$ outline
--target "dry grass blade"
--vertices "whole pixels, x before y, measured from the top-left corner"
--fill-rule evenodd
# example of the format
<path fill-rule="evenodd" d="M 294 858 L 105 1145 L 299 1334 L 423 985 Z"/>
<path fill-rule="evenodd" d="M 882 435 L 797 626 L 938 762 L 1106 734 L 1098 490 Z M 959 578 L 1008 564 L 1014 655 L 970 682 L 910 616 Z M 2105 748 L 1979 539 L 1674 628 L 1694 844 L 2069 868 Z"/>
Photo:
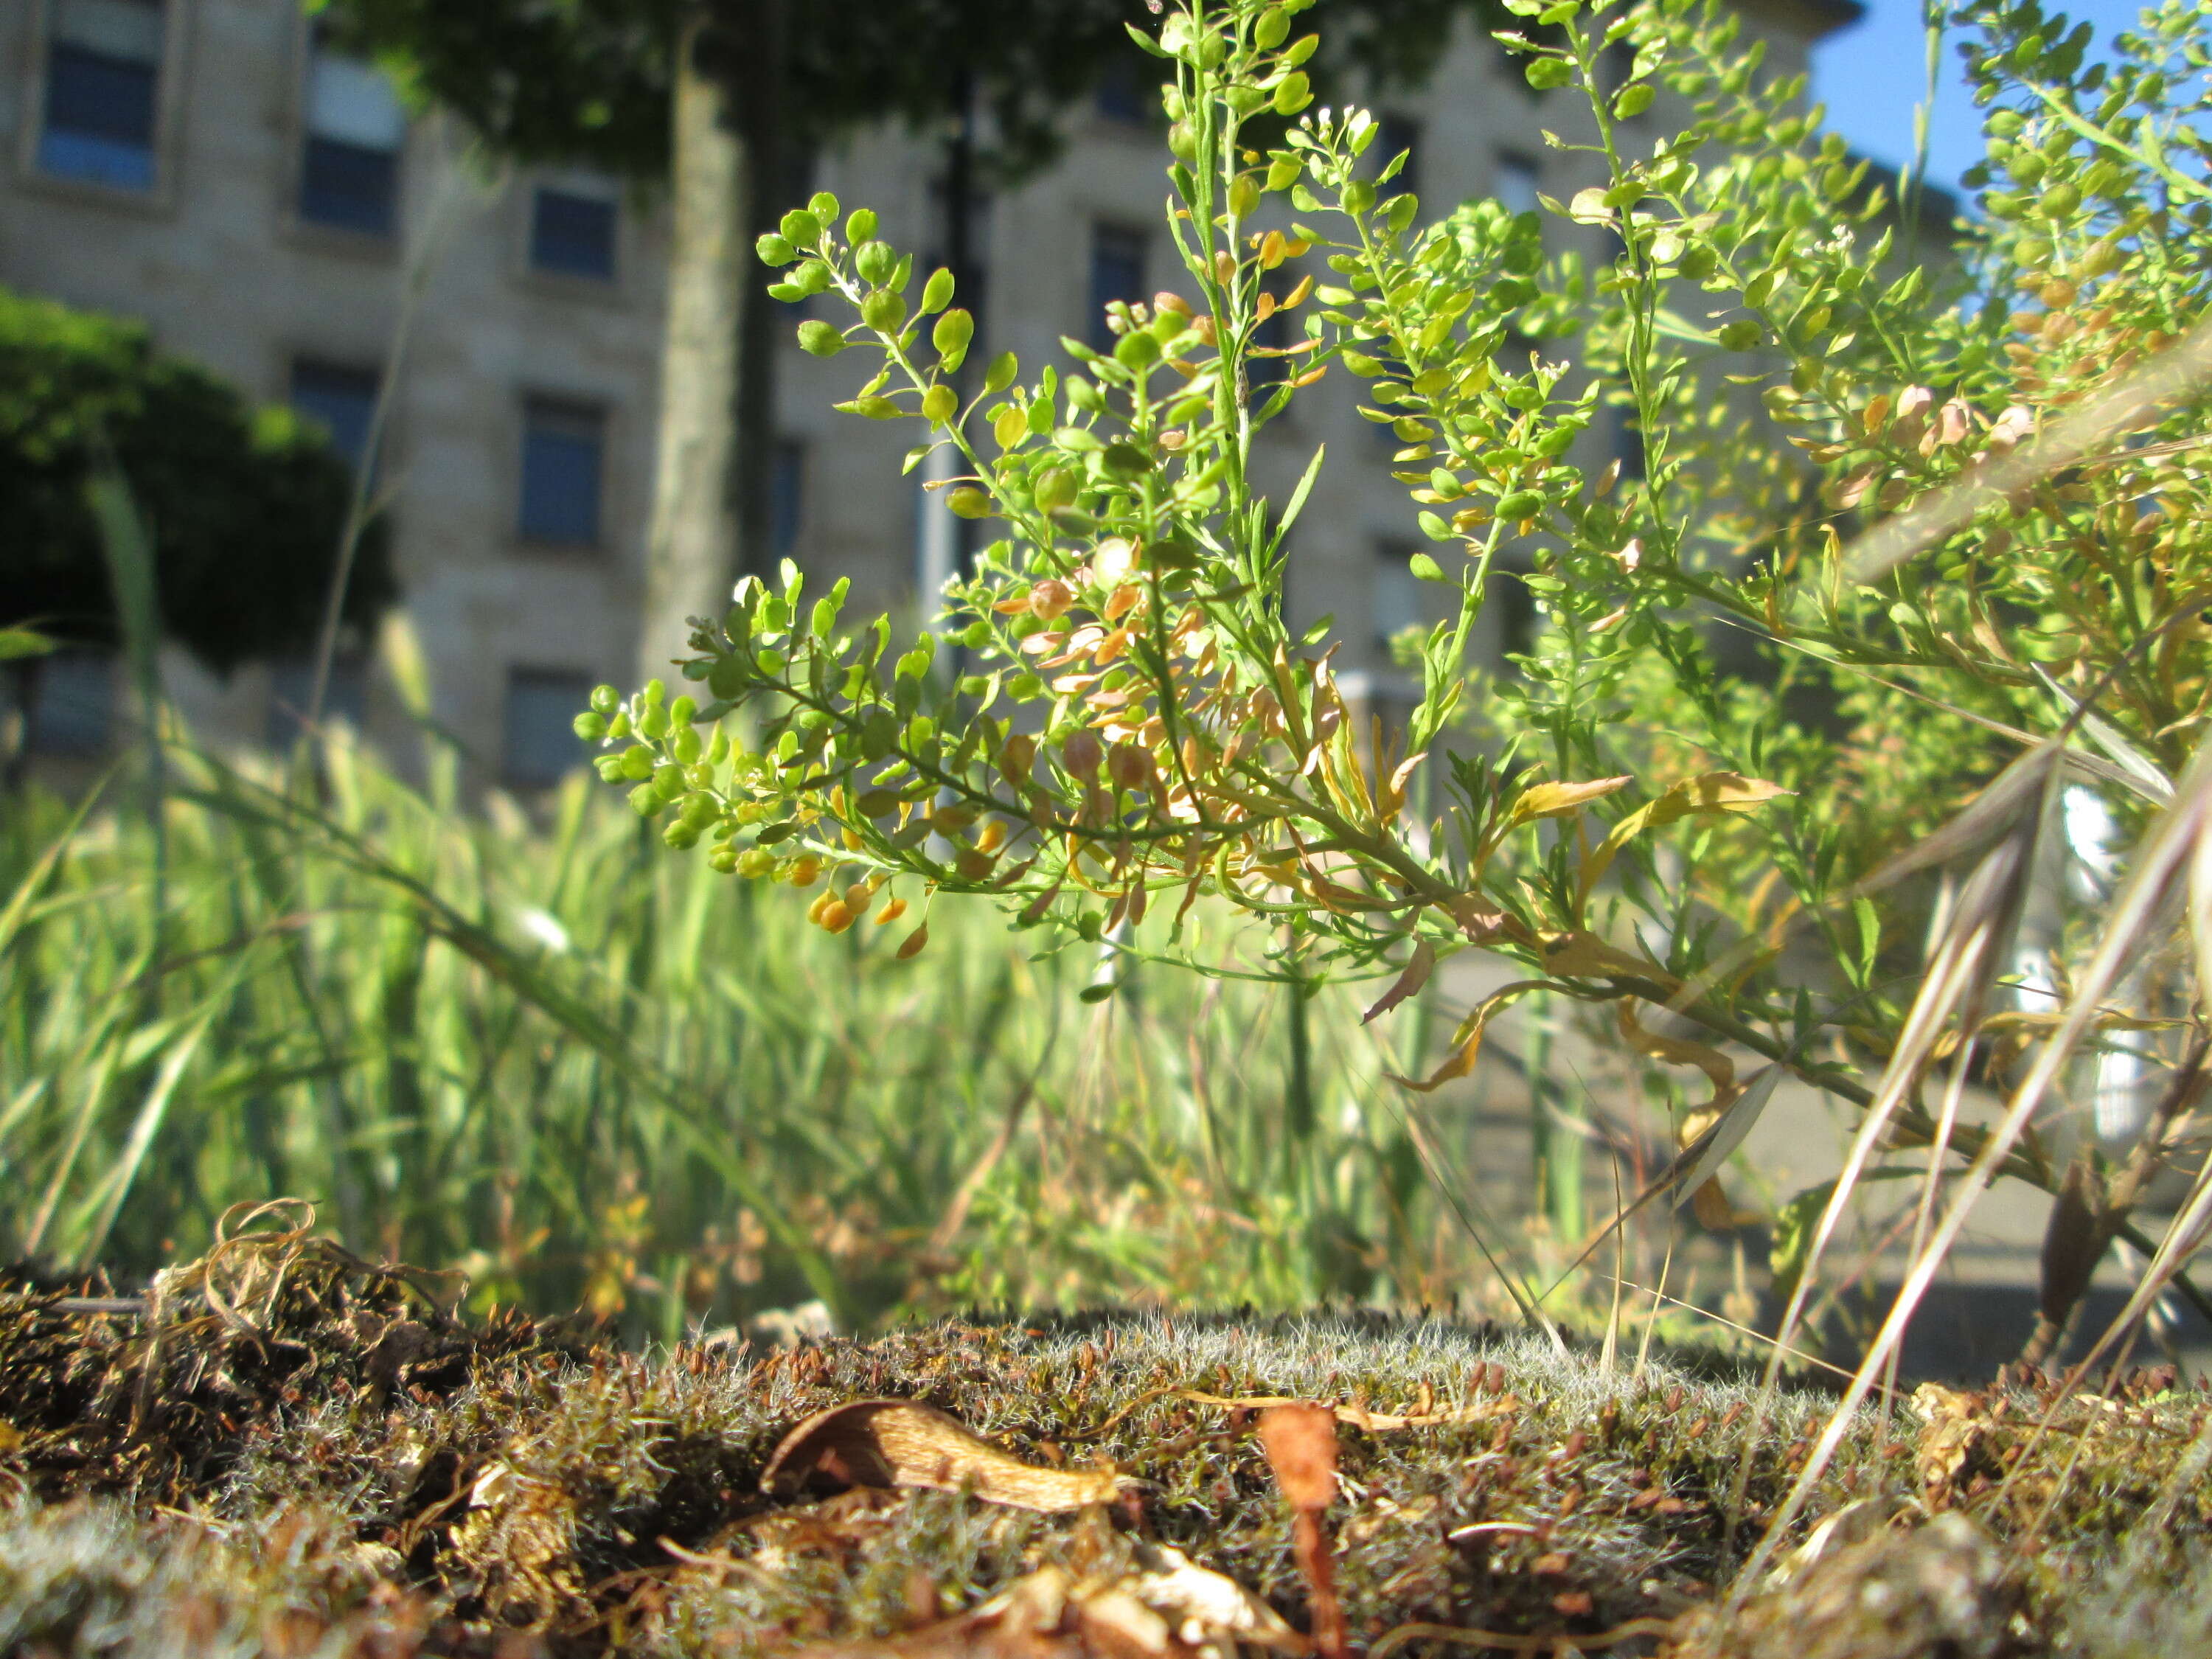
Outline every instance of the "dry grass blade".
<path fill-rule="evenodd" d="M 1963 528 L 1981 508 L 2081 460 L 2171 404 L 2197 393 L 2212 383 L 2212 316 L 2206 316 L 2179 340 L 2097 396 L 2088 398 L 2031 441 L 2011 452 L 1987 459 L 1921 503 L 1881 523 L 1859 539 L 1846 556 L 1846 580 L 1863 584 L 1876 581 L 1896 567 Z"/>
<path fill-rule="evenodd" d="M 1817 1269 L 1871 1158 L 1955 1018 L 1964 1046 L 2009 948 L 2038 842 L 2051 817 L 2064 751 L 2054 740 L 2015 763 L 1954 823 L 1929 840 L 1948 845 L 1972 844 L 1960 831 L 1972 820 L 1974 841 L 1993 830 L 2003 838 L 1985 854 L 1951 908 L 1937 947 L 1812 1237 L 1778 1333 L 1753 1422 L 1762 1421 L 1778 1379 L 1780 1356 L 1791 1344 L 1817 1277 Z M 1731 1522 L 1741 1513 L 1746 1476 L 1740 1473 L 1729 1506 Z M 1932 1146 L 1927 1180 L 1938 1180 L 1942 1145 Z M 1986 803 L 2002 801 L 2008 816 L 2001 823 L 1990 823 Z M 1966 1062 L 1963 1052 L 1954 1063 L 1954 1081 Z M 1892 867 L 1916 856 L 1909 852 Z M 1768 1539 L 1780 1535 L 1778 1522 Z"/>
<path fill-rule="evenodd" d="M 2212 739 L 2199 746 L 2177 789 L 2174 802 L 2148 828 L 2115 899 L 2096 952 L 2077 978 L 2062 1025 L 2042 1048 L 1966 1172 L 1940 1225 L 1908 1270 L 1889 1313 L 1747 1567 L 1741 1583 L 1753 1582 L 1810 1495 L 1848 1431 L 1852 1414 L 1901 1339 L 1905 1325 L 1963 1228 L 1968 1215 L 2051 1086 L 2097 1022 L 2102 1002 L 2134 959 L 2175 880 L 2192 861 L 2201 865 L 2212 810 Z"/>

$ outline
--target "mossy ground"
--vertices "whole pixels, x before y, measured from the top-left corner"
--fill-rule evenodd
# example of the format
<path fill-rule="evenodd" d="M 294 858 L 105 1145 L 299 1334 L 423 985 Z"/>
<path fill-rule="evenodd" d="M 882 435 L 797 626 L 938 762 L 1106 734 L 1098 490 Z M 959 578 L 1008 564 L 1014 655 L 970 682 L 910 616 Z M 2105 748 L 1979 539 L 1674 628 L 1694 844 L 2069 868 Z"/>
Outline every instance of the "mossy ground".
<path fill-rule="evenodd" d="M 1290 1319 L 1140 1316 L 957 1322 L 766 1354 L 692 1346 L 643 1356 L 597 1346 L 570 1325 L 454 1320 L 411 1284 L 296 1234 L 161 1275 L 146 1313 L 64 1310 L 53 1288 L 16 1278 L 0 1292 L 0 1462 L 15 1496 L 0 1522 L 0 1651 L 121 1654 L 740 1653 L 890 1633 L 969 1606 L 1043 1564 L 1109 1572 L 1139 1529 L 1251 1588 L 1303 1626 L 1305 1592 L 1291 1562 L 1291 1527 L 1246 1413 L 1182 1396 L 1304 1396 L 1391 1412 L 1482 1407 L 1481 1420 L 1342 1436 L 1337 1577 L 1356 1643 L 1416 1621 L 1566 1636 L 1692 1611 L 1731 1583 L 1830 1407 L 1819 1394 L 1785 1390 L 1753 1434 L 1754 1379 L 1665 1363 L 1605 1369 L 1524 1333 L 1347 1316 Z M 2128 1539 L 2198 1434 L 2209 1401 L 2146 1373 L 2106 1400 L 2069 1402 L 2051 1434 L 2032 1434 L 2047 1392 L 2027 1385 L 1953 1398 L 1932 1416 L 1862 1414 L 1798 1531 L 1850 1504 L 1892 1534 L 1942 1510 L 1964 1514 L 2004 1550 L 2012 1610 L 1998 1651 L 2212 1652 L 2212 1501 L 2201 1478 Z M 763 1494 L 759 1475 L 780 1436 L 806 1413 L 857 1397 L 926 1401 L 1032 1463 L 1110 1462 L 1146 1484 L 1130 1513 L 1043 1516 L 929 1490 L 794 1502 Z M 1726 1511 L 1740 1476 L 1745 1504 L 1732 1533 Z"/>

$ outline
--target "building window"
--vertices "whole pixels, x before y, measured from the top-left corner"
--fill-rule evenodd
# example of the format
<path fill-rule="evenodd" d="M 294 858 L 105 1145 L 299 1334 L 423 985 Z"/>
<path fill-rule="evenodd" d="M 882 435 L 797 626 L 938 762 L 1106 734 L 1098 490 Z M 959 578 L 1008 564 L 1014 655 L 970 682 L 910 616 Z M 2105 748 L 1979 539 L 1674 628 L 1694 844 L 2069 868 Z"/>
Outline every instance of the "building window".
<path fill-rule="evenodd" d="M 1396 175 L 1384 189 L 1390 193 L 1419 193 L 1420 143 L 1424 128 L 1418 118 L 1401 113 L 1386 113 L 1380 118 L 1376 152 L 1381 164 L 1385 165 L 1402 153 L 1407 159 Z"/>
<path fill-rule="evenodd" d="M 165 22 L 161 0 L 54 0 L 37 162 L 45 173 L 124 189 L 149 191 L 155 183 L 157 93 Z"/>
<path fill-rule="evenodd" d="M 306 140 L 301 180 L 300 214 L 307 222 L 380 237 L 391 237 L 396 228 L 398 164 L 405 127 L 404 112 L 388 79 L 371 64 L 330 51 L 318 43 L 311 61 L 307 103 Z"/>
<path fill-rule="evenodd" d="M 1370 590 L 1370 629 L 1379 659 L 1390 661 L 1389 643 L 1407 629 L 1422 624 L 1428 619 L 1420 582 L 1412 573 L 1409 562 L 1419 548 L 1415 544 L 1395 539 L 1382 542 L 1376 546 Z"/>
<path fill-rule="evenodd" d="M 272 749 L 287 750 L 307 732 L 307 718 L 313 691 L 314 663 L 312 658 L 290 658 L 272 665 L 266 741 Z M 342 720 L 359 731 L 364 726 L 367 705 L 367 676 L 365 662 L 358 656 L 341 655 L 333 661 L 325 695 L 321 717 L 324 726 Z"/>
<path fill-rule="evenodd" d="M 294 410 L 318 422 L 328 431 L 334 448 L 358 474 L 368 458 L 380 378 L 376 370 L 302 359 L 295 361 L 291 369 L 289 400 Z"/>
<path fill-rule="evenodd" d="M 1621 479 L 1642 482 L 1647 476 L 1647 454 L 1644 434 L 1632 407 L 1625 404 L 1614 405 L 1610 411 L 1613 428 L 1613 458 L 1620 462 Z"/>
<path fill-rule="evenodd" d="M 785 439 L 776 442 L 771 483 L 771 539 L 774 556 L 779 558 L 791 556 L 802 526 L 805 476 L 805 446 L 801 441 Z"/>
<path fill-rule="evenodd" d="M 544 398 L 532 398 L 526 401 L 518 529 L 524 540 L 545 544 L 576 547 L 594 547 L 599 543 L 605 425 L 605 411 L 592 405 Z"/>
<path fill-rule="evenodd" d="M 47 657 L 38 666 L 37 691 L 27 724 L 27 745 L 32 753 L 60 757 L 93 757 L 103 753 L 111 744 L 114 718 L 115 682 L 112 659 L 102 653 L 72 650 Z"/>
<path fill-rule="evenodd" d="M 1095 105 L 1098 115 L 1106 121 L 1126 125 L 1139 125 L 1146 121 L 1149 112 L 1148 100 L 1136 65 L 1125 57 L 1117 57 L 1104 68 L 1096 87 Z"/>
<path fill-rule="evenodd" d="M 1514 214 L 1534 213 L 1539 210 L 1540 173 L 1537 161 L 1523 153 L 1501 150 L 1497 158 L 1492 181 L 1492 195 Z"/>
<path fill-rule="evenodd" d="M 533 193 L 528 261 L 534 270 L 610 282 L 615 276 L 617 205 L 614 198 L 541 185 Z"/>
<path fill-rule="evenodd" d="M 573 729 L 575 717 L 586 709 L 595 680 L 591 674 L 572 671 L 516 667 L 507 671 L 501 741 L 501 781 L 511 787 L 540 788 L 554 785 L 588 760 L 592 750 Z"/>
<path fill-rule="evenodd" d="M 1144 298 L 1146 242 L 1145 233 L 1120 226 L 1100 224 L 1093 228 L 1090 267 L 1090 318 L 1087 338 L 1095 350 L 1110 351 L 1116 337 L 1107 327 L 1107 305 L 1116 301 L 1133 304 Z"/>
<path fill-rule="evenodd" d="M 1507 568 L 1494 568 L 1487 579 L 1485 592 L 1485 609 L 1495 617 L 1498 662 L 1504 666 L 1511 659 L 1528 655 L 1534 649 L 1540 618 L 1534 595 L 1526 583 L 1524 572 Z"/>

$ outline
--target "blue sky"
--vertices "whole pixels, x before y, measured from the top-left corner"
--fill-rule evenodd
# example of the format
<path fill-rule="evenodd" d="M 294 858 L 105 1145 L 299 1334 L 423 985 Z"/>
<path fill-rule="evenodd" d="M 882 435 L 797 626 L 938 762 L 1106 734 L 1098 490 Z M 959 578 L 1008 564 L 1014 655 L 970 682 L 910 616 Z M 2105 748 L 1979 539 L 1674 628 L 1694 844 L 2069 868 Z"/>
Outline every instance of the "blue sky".
<path fill-rule="evenodd" d="M 1924 49 L 1919 0 L 1869 0 L 1868 15 L 1860 23 L 1830 38 L 1816 49 L 1814 60 L 1814 95 L 1828 106 L 1828 123 L 1860 152 L 1900 167 L 1910 161 L 1913 144 L 1913 112 L 1925 89 Z M 1981 154 L 1979 113 L 1971 104 L 1954 46 L 1948 37 L 1931 130 L 1929 178 L 1955 187 L 1959 174 Z M 2106 46 L 2114 33 L 2135 23 L 2142 0 L 2085 0 L 2063 7 L 2072 21 L 2093 23 L 2100 49 Z"/>

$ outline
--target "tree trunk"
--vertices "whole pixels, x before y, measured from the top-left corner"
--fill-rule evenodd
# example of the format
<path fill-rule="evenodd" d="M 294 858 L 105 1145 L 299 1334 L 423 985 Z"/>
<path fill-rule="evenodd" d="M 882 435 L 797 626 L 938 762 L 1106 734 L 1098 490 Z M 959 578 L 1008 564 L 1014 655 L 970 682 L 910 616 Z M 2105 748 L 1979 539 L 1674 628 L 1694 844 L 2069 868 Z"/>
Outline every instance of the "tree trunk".
<path fill-rule="evenodd" d="M 654 487 L 638 633 L 637 678 L 667 677 L 671 661 L 687 653 L 690 616 L 719 617 L 738 573 L 765 562 L 774 448 L 772 321 L 750 244 L 772 209 L 766 199 L 777 161 L 783 0 L 713 0 L 688 18 L 678 44 L 672 107 L 672 219 Z"/>

